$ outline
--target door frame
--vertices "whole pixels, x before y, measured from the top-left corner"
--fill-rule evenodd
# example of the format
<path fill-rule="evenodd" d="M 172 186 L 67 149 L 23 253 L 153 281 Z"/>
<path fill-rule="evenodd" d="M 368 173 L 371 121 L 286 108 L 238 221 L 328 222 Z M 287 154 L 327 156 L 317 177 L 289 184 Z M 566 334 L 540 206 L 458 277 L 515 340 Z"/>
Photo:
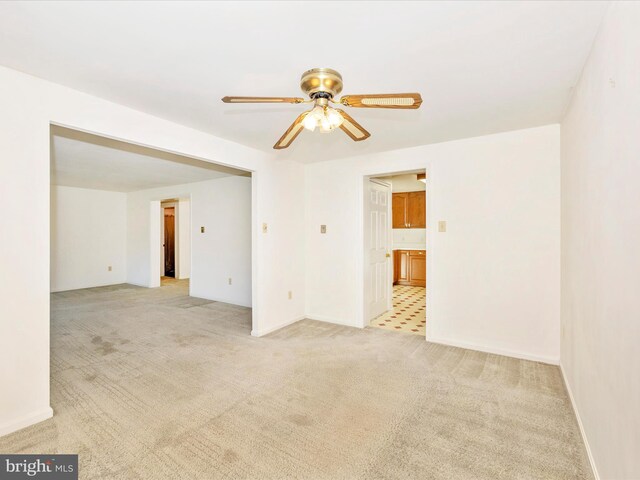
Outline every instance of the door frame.
<path fill-rule="evenodd" d="M 427 253 L 426 271 L 427 277 L 427 287 L 429 287 L 429 279 L 433 278 L 433 266 L 437 258 L 435 247 L 435 232 L 433 227 L 436 223 L 433 219 L 431 214 L 434 209 L 435 196 L 433 191 L 434 187 L 434 169 L 429 161 L 401 170 L 388 170 L 381 168 L 364 173 L 358 176 L 357 188 L 359 200 L 358 219 L 358 236 L 360 240 L 357 244 L 357 271 L 362 272 L 357 277 L 358 286 L 357 290 L 359 297 L 356 325 L 362 328 L 368 327 L 365 289 L 366 275 L 365 266 L 366 256 L 364 234 L 365 195 L 367 182 L 373 177 L 389 176 L 420 172 L 426 172 L 426 192 L 425 196 L 426 208 L 426 236 L 425 249 Z M 433 297 L 433 288 L 426 288 L 426 315 L 429 320 L 426 324 L 425 338 L 431 338 L 434 323 L 437 322 Z M 393 273 L 391 272 L 390 284 L 392 289 Z"/>
<path fill-rule="evenodd" d="M 214 155 L 209 151 L 204 155 L 197 153 L 203 149 L 210 150 L 206 145 L 194 152 L 181 143 L 169 136 L 168 145 L 174 144 L 176 148 L 168 148 L 166 142 L 159 143 L 155 138 L 157 132 L 151 131 L 152 140 L 148 140 L 149 135 L 146 128 L 135 132 L 121 130 L 121 122 L 102 123 L 103 118 L 100 119 L 100 128 L 96 128 L 93 122 L 80 121 L 74 123 L 67 120 L 51 118 L 47 120 L 46 139 L 47 151 L 50 164 L 52 155 L 51 128 L 58 127 L 146 148 L 150 148 L 168 154 L 175 154 L 189 158 L 239 170 L 250 174 L 251 184 L 251 335 L 259 337 L 269 332 L 262 328 L 265 307 L 259 273 L 260 264 L 265 261 L 265 255 L 260 247 L 261 231 L 257 220 L 262 216 L 258 201 L 261 179 L 267 177 L 266 168 L 261 166 L 263 161 L 262 156 L 251 157 L 239 163 L 233 160 L 226 163 L 220 161 L 220 155 Z M 159 265 L 158 254 L 154 249 L 159 247 L 160 242 L 152 242 L 150 255 L 149 284 L 136 284 L 146 288 L 158 288 L 160 276 L 155 274 L 152 264 Z M 162 211 L 160 207 L 161 198 L 149 201 L 150 227 L 153 231 L 157 227 L 158 216 Z M 190 228 L 192 228 L 192 211 L 193 203 L 190 203 Z M 191 265 L 193 265 L 193 255 L 191 251 Z M 190 242 L 193 242 L 193 228 Z M 191 200 L 191 195 L 185 196 Z"/>
<path fill-rule="evenodd" d="M 370 206 L 370 200 L 368 197 L 369 190 L 368 189 L 369 183 L 375 183 L 388 188 L 389 195 L 387 202 L 387 246 L 388 246 L 387 257 L 387 302 L 386 311 L 390 310 L 393 306 L 393 301 L 392 297 L 393 289 L 393 259 L 391 246 L 392 238 L 392 220 L 391 216 L 392 186 L 391 184 L 377 178 L 372 178 L 368 177 L 365 182 L 366 188 L 363 188 L 363 233 L 364 265 L 364 275 L 365 275 L 363 288 L 366 293 L 364 293 L 364 313 L 367 324 L 370 322 L 369 301 L 371 297 L 370 278 L 367 278 L 371 272 L 367 266 L 369 263 L 367 256 L 367 249 L 365 244 L 367 244 L 366 235 L 364 228 L 365 219 L 368 212 L 364 212 Z"/>
<path fill-rule="evenodd" d="M 160 201 L 160 246 L 161 244 L 160 253 L 160 277 L 164 277 L 165 268 L 164 247 L 165 240 L 164 235 L 165 232 L 164 227 L 164 208 L 174 208 L 174 272 L 176 280 L 180 278 L 179 254 L 180 250 L 179 239 L 179 207 L 178 209 L 179 198 L 178 200 Z"/>

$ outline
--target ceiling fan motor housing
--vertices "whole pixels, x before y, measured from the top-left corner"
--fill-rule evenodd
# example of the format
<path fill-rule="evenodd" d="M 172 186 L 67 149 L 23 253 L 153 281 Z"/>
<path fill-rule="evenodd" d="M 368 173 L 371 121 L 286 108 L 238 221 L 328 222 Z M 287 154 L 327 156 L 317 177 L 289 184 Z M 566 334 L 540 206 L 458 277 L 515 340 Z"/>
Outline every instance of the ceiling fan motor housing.
<path fill-rule="evenodd" d="M 332 98 L 336 96 L 342 91 L 343 85 L 343 81 L 341 75 L 337 71 L 327 68 L 314 68 L 303 73 L 301 80 L 300 86 L 303 92 L 312 98 L 328 98 Z"/>

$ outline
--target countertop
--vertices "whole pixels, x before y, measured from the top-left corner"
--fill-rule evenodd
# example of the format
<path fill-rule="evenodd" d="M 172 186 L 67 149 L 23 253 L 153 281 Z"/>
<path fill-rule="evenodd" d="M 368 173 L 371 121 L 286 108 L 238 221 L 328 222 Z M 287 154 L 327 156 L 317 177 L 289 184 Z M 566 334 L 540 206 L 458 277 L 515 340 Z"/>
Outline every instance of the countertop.
<path fill-rule="evenodd" d="M 395 246 L 391 249 L 394 251 L 399 250 L 403 250 L 420 251 L 418 250 L 426 251 L 426 248 L 424 247 L 409 247 L 399 246 Z"/>

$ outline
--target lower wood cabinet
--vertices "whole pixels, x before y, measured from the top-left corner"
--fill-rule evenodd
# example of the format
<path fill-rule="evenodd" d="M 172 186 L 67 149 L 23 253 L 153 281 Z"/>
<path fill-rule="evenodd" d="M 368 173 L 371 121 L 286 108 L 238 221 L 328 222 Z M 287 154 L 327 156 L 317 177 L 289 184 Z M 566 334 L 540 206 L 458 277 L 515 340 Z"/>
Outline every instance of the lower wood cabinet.
<path fill-rule="evenodd" d="M 426 250 L 394 250 L 394 284 L 426 287 Z"/>

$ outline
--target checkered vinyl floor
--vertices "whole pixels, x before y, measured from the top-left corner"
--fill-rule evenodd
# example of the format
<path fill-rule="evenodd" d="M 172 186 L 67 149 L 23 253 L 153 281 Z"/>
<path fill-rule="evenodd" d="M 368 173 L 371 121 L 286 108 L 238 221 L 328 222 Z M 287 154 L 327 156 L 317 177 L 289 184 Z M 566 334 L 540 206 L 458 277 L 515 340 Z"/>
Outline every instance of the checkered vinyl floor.
<path fill-rule="evenodd" d="M 418 287 L 395 285 L 393 288 L 393 309 L 372 320 L 370 326 L 383 329 L 425 336 L 426 314 L 426 287 Z"/>

